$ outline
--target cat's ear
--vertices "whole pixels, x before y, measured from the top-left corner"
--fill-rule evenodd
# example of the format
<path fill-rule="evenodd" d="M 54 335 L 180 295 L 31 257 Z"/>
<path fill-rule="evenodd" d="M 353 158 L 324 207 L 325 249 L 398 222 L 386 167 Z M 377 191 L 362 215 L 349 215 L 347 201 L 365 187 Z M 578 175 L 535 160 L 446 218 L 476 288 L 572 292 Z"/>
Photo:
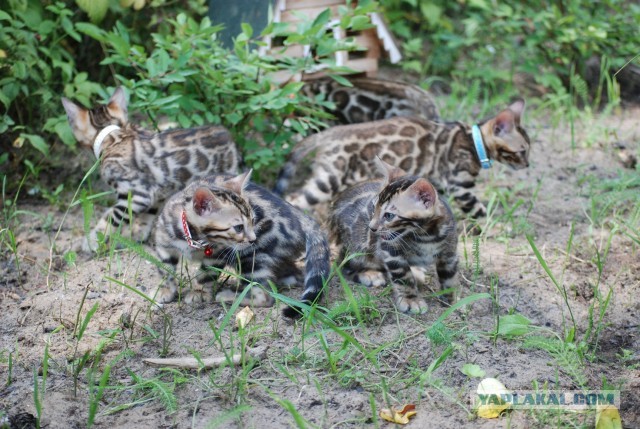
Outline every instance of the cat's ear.
<path fill-rule="evenodd" d="M 241 195 L 243 191 L 248 184 L 252 173 L 252 168 L 246 172 L 227 180 L 223 182 L 223 186 L 228 189 L 236 193 Z"/>
<path fill-rule="evenodd" d="M 377 156 L 376 155 L 375 161 L 379 169 L 384 175 L 385 183 L 389 183 L 398 178 L 403 176 L 407 174 L 406 172 L 399 168 L 391 165 L 387 163 Z"/>
<path fill-rule="evenodd" d="M 88 111 L 66 98 L 62 96 L 62 103 L 67 115 L 68 120 L 70 124 L 82 128 L 80 125 L 88 121 Z"/>
<path fill-rule="evenodd" d="M 438 196 L 436 191 L 432 184 L 425 179 L 424 178 L 420 178 L 413 183 L 405 192 L 412 198 L 420 202 L 427 208 L 433 207 L 436 203 L 438 199 Z"/>
<path fill-rule="evenodd" d="M 517 99 L 509 105 L 508 109 L 512 111 L 515 114 L 514 118 L 516 125 L 520 125 L 521 118 L 525 109 L 525 103 L 524 99 Z"/>
<path fill-rule="evenodd" d="M 199 216 L 205 216 L 211 213 L 216 210 L 217 204 L 217 199 L 213 193 L 209 189 L 205 188 L 198 188 L 194 193 L 192 201 L 194 212 Z"/>
<path fill-rule="evenodd" d="M 107 107 L 111 116 L 120 120 L 122 124 L 126 124 L 128 120 L 128 107 L 127 103 L 126 94 L 123 87 L 117 87 L 113 94 L 109 100 Z"/>
<path fill-rule="evenodd" d="M 510 133 L 516 126 L 520 125 L 520 120 L 525 108 L 525 103 L 523 99 L 518 99 L 511 104 L 508 108 L 502 111 L 494 118 L 493 131 L 494 135 L 500 135 Z"/>

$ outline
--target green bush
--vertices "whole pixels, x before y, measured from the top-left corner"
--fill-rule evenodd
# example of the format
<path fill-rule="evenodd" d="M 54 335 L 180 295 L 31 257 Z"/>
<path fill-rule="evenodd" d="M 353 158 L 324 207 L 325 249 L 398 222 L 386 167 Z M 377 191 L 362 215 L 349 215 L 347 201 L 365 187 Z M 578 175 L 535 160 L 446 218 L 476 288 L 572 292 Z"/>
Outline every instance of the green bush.
<path fill-rule="evenodd" d="M 295 135 L 304 135 L 323 126 L 322 119 L 328 117 L 300 92 L 303 83 L 294 81 L 278 84 L 272 80 L 272 73 L 282 69 L 294 74 L 307 70 L 321 62 L 330 71 L 338 71 L 332 56 L 335 51 L 355 48 L 352 40 L 338 41 L 325 32 L 331 18 L 328 10 L 311 22 L 303 23 L 294 33 L 284 24 L 272 24 L 258 36 L 248 24 L 243 24 L 243 33 L 237 36 L 232 50 L 223 48 L 216 37 L 221 27 L 212 25 L 208 18 L 197 21 L 182 14 L 168 21 L 171 29 L 165 34 L 153 33 L 151 48 L 133 43 L 130 30 L 118 22 L 112 31 L 106 31 L 92 24 L 84 23 L 76 25 L 79 31 L 99 41 L 106 48 L 106 58 L 101 63 L 118 70 L 117 79 L 132 91 L 131 111 L 144 112 L 153 127 L 162 119 L 168 119 L 185 128 L 209 123 L 220 124 L 228 128 L 244 152 L 246 163 L 260 172 L 255 175 L 264 179 L 275 173 L 291 145 Z M 267 35 L 282 38 L 285 45 L 296 43 L 314 46 L 314 58 L 281 58 L 259 54 L 260 38 Z M 352 10 L 345 8 L 340 25 L 347 30 L 363 28 L 369 20 L 361 20 L 373 5 Z"/>
<path fill-rule="evenodd" d="M 11 149 L 16 154 L 12 167 L 35 156 L 25 141 L 47 158 L 51 142 L 60 140 L 72 149 L 76 146 L 60 104 L 60 96 L 72 97 L 88 107 L 108 97 L 112 87 L 122 84 L 130 89 L 130 113 L 143 113 L 133 119 L 155 128 L 161 118 L 187 127 L 211 123 L 228 127 L 243 150 L 248 165 L 259 169 L 263 177 L 268 177 L 283 160 L 295 134 L 304 134 L 321 126 L 326 115 L 300 94 L 301 83 L 292 81 L 281 85 L 273 82 L 269 74 L 282 68 L 294 74 L 321 64 L 329 71 L 342 71 L 335 66 L 332 54 L 337 50 L 354 49 L 353 39 L 338 42 L 326 29 L 331 20 L 328 9 L 312 22 L 303 22 L 293 32 L 286 24 L 272 24 L 258 36 L 246 23 L 231 50 L 222 47 L 217 36 L 221 26 L 213 26 L 208 18 L 194 18 L 202 0 L 190 0 L 188 13 L 174 13 L 180 8 L 165 1 L 156 1 L 139 11 L 125 9 L 106 0 L 78 1 L 84 12 L 70 2 L 42 3 L 34 0 L 14 1 L 6 5 L 7 12 L 0 12 L 0 72 L 0 101 L 7 110 L 0 120 L 3 148 Z M 294 59 L 259 55 L 260 38 L 267 35 L 284 40 L 284 45 L 296 43 L 312 46 L 313 57 Z M 366 14 L 378 6 L 372 2 L 362 2 L 356 9 L 342 7 L 339 25 L 346 30 L 362 29 L 370 25 Z M 1 169 L 8 159 L 5 154 L 0 160 Z"/>
<path fill-rule="evenodd" d="M 381 0 L 393 30 L 404 42 L 405 61 L 403 67 L 424 76 L 431 75 L 462 80 L 480 80 L 485 87 L 498 91 L 509 89 L 515 73 L 523 73 L 543 87 L 556 92 L 570 90 L 575 74 L 585 81 L 588 75 L 588 61 L 605 58 L 614 72 L 640 52 L 640 33 L 637 26 L 640 21 L 640 5 L 626 0 L 606 0 L 595 2 L 587 0 L 562 0 L 551 2 L 544 0 L 521 1 L 517 0 L 492 1 L 488 0 Z"/>

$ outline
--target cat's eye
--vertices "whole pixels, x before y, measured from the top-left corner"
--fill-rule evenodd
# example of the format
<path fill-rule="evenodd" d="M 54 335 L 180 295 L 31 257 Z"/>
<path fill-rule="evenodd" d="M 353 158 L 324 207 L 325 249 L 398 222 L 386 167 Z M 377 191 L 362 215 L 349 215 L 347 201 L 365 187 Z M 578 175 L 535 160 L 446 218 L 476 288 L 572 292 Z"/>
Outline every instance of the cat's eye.
<path fill-rule="evenodd" d="M 392 213 L 388 212 L 387 212 L 383 214 L 383 219 L 388 222 L 394 219 L 396 215 Z"/>
<path fill-rule="evenodd" d="M 238 225 L 236 225 L 233 227 L 236 233 L 242 233 L 244 230 L 244 226 L 240 224 Z"/>

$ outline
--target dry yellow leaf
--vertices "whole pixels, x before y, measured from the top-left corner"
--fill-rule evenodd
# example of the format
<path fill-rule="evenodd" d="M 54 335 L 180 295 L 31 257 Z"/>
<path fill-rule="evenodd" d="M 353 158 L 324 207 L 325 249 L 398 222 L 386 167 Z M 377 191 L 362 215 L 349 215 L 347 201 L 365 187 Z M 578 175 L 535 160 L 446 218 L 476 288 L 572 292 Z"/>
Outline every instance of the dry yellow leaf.
<path fill-rule="evenodd" d="M 393 407 L 390 409 L 380 409 L 379 416 L 383 419 L 394 423 L 401 424 L 405 424 L 409 423 L 409 418 L 416 414 L 415 405 L 411 404 L 406 404 L 402 409 L 398 410 Z"/>
<path fill-rule="evenodd" d="M 6 58 L 7 56 L 6 51 L 5 51 L 1 49 L 0 50 L 0 58 Z"/>
<path fill-rule="evenodd" d="M 479 404 L 476 410 L 479 417 L 489 419 L 494 418 L 498 418 L 502 412 L 509 408 L 510 404 L 505 402 L 502 398 L 502 395 L 509 395 L 510 391 L 498 380 L 494 378 L 484 378 L 479 384 L 477 390 Z"/>
<path fill-rule="evenodd" d="M 14 140 L 12 145 L 16 148 L 20 148 L 24 145 L 25 139 L 24 137 L 20 136 Z"/>
<path fill-rule="evenodd" d="M 618 409 L 613 405 L 606 405 L 604 406 L 598 406 L 596 412 L 596 429 L 622 429 L 621 417 L 620 417 Z"/>
<path fill-rule="evenodd" d="M 249 306 L 246 306 L 236 314 L 236 326 L 240 328 L 244 328 L 245 327 L 250 323 L 254 316 L 254 314 L 252 310 L 251 310 Z"/>

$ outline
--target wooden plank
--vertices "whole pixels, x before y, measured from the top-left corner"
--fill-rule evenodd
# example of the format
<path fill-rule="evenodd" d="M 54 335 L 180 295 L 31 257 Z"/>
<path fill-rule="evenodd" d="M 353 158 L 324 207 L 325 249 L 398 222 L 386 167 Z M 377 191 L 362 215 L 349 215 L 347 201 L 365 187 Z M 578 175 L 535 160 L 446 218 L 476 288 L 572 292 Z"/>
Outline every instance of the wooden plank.
<path fill-rule="evenodd" d="M 296 10 L 296 14 L 300 14 L 307 17 L 312 20 L 314 19 L 327 8 L 308 8 L 306 9 L 302 9 Z M 299 22 L 304 20 L 293 14 L 291 10 L 284 10 L 281 15 L 281 22 Z M 328 8 L 331 10 L 332 17 L 338 17 L 337 6 L 332 6 Z"/>
<path fill-rule="evenodd" d="M 374 72 L 378 70 L 378 63 L 377 59 L 369 58 L 359 58 L 361 59 L 348 60 L 345 65 L 350 68 L 357 71 L 362 72 Z"/>
<path fill-rule="evenodd" d="M 344 5 L 346 4 L 345 0 L 286 0 L 286 10 L 295 10 L 307 8 L 315 8 L 331 6 Z"/>

